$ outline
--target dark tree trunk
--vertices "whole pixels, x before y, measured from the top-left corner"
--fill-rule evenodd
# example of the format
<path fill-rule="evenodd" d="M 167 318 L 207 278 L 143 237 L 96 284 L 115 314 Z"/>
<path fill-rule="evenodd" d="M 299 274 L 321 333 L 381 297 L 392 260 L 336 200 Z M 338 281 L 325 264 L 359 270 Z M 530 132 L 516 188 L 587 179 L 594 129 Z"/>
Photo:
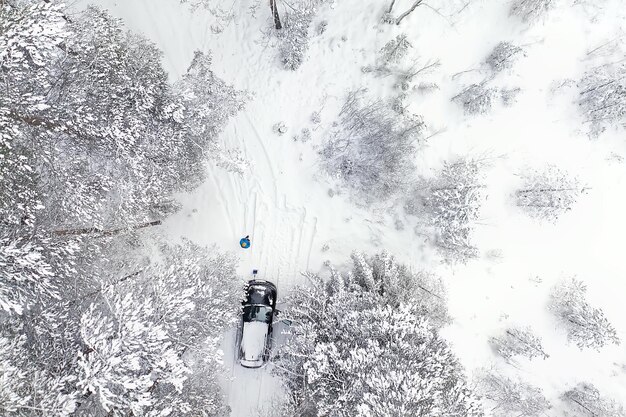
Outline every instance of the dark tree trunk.
<path fill-rule="evenodd" d="M 396 21 L 396 25 L 399 25 L 403 19 L 414 11 L 423 1 L 424 0 L 416 0 L 410 9 L 409 9 L 398 17 Z"/>
<path fill-rule="evenodd" d="M 156 226 L 162 224 L 161 220 L 157 220 L 145 223 L 136 225 L 126 228 L 122 228 L 107 230 L 103 230 L 96 228 L 70 229 L 60 230 L 56 230 L 52 233 L 59 236 L 71 236 L 75 235 L 96 234 L 101 234 L 101 236 L 111 236 L 127 230 L 136 230 L 152 226 Z"/>
<path fill-rule="evenodd" d="M 275 28 L 279 30 L 282 29 L 282 26 L 276 4 L 276 0 L 270 0 L 270 8 L 271 8 L 275 26 Z"/>

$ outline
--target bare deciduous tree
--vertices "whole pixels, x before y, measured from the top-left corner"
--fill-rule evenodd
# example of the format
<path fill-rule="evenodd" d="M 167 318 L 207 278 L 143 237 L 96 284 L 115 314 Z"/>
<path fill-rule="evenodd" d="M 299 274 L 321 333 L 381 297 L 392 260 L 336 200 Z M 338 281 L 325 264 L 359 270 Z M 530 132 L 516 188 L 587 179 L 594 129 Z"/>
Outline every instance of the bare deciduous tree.
<path fill-rule="evenodd" d="M 623 408 L 615 401 L 609 398 L 602 396 L 597 388 L 593 384 L 587 383 L 580 383 L 575 387 L 565 392 L 562 397 L 568 402 L 570 406 L 578 415 L 586 417 L 625 417 L 626 413 Z"/>
<path fill-rule="evenodd" d="M 626 126 L 626 64 L 613 64 L 601 66 L 594 69 L 585 74 L 578 84 L 581 90 L 579 98 L 579 105 L 586 119 L 585 121 L 591 125 L 591 135 L 598 135 L 608 127 L 606 126 L 617 125 Z"/>
<path fill-rule="evenodd" d="M 491 110 L 493 99 L 496 93 L 496 89 L 492 88 L 486 87 L 484 83 L 479 84 L 473 84 L 469 86 L 452 98 L 452 101 L 462 106 L 466 114 L 483 114 L 488 112 Z"/>
<path fill-rule="evenodd" d="M 449 261 L 464 262 L 479 255 L 477 249 L 471 242 L 471 234 L 475 224 L 479 217 L 479 211 L 484 198 L 484 186 L 481 182 L 480 161 L 462 159 L 451 163 L 445 163 L 443 168 L 438 177 L 428 180 L 415 191 L 415 196 L 406 206 L 407 212 L 411 214 L 424 214 L 437 233 L 437 245 L 444 253 Z"/>
<path fill-rule="evenodd" d="M 521 417 L 536 417 L 543 416 L 551 407 L 550 403 L 545 397 L 540 389 L 524 382 L 519 381 L 515 381 L 492 371 L 485 371 L 479 377 L 479 385 L 478 392 L 488 399 L 494 402 L 495 406 L 492 411 L 494 417 L 508 417 L 512 416 Z"/>
<path fill-rule="evenodd" d="M 399 115 L 381 101 L 370 101 L 366 99 L 364 90 L 350 93 L 340 113 L 340 128 L 325 144 L 320 153 L 327 171 L 344 181 L 346 185 L 355 190 L 360 197 L 368 201 L 383 200 L 404 190 L 411 182 L 414 169 L 413 155 L 420 140 L 423 123 L 419 117 L 408 115 Z"/>
<path fill-rule="evenodd" d="M 580 348 L 590 348 L 599 349 L 608 344 L 621 344 L 615 329 L 607 319 L 601 309 L 595 308 L 588 304 L 585 298 L 585 294 L 587 289 L 585 283 L 573 278 L 557 285 L 552 291 L 550 304 L 549 308 L 566 327 L 568 340 L 573 341 Z"/>
<path fill-rule="evenodd" d="M 532 21 L 546 12 L 552 8 L 556 2 L 556 0 L 515 0 L 511 7 L 511 14 L 521 17 L 524 21 Z"/>
<path fill-rule="evenodd" d="M 532 333 L 531 328 L 522 328 L 512 327 L 505 330 L 503 334 L 499 336 L 494 336 L 489 339 L 489 343 L 498 354 L 507 360 L 513 360 L 515 356 L 524 356 L 530 359 L 537 357 L 541 357 L 546 360 L 549 356 L 543 349 L 540 338 Z"/>
<path fill-rule="evenodd" d="M 585 192 L 587 188 L 580 184 L 576 177 L 571 176 L 555 166 L 549 166 L 542 170 L 531 170 L 522 175 L 523 183 L 522 187 L 515 192 L 515 200 L 516 204 L 530 215 L 539 219 L 543 219 L 554 222 L 563 214 L 570 211 L 581 195 Z"/>
<path fill-rule="evenodd" d="M 508 42 L 500 42 L 495 47 L 485 61 L 494 72 L 499 72 L 505 69 L 510 69 L 518 58 L 524 55 L 524 50 L 520 47 Z"/>

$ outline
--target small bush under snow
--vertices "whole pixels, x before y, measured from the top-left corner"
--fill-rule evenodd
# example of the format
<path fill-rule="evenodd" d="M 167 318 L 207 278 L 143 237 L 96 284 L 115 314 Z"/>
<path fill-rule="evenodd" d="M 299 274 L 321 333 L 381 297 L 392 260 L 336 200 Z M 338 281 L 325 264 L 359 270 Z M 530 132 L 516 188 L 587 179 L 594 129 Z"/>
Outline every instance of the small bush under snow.
<path fill-rule="evenodd" d="M 472 84 L 466 88 L 452 99 L 452 101 L 462 106 L 466 114 L 483 114 L 489 112 L 491 109 L 496 90 L 493 88 L 488 88 L 483 84 Z"/>

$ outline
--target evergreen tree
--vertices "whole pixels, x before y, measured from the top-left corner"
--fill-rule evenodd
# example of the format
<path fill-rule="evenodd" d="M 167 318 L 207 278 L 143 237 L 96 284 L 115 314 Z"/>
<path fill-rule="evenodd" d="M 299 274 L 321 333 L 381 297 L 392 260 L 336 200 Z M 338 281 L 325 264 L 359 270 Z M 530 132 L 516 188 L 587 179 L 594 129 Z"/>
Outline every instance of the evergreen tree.
<path fill-rule="evenodd" d="M 234 321 L 239 296 L 232 259 L 188 245 L 163 250 L 163 263 L 149 262 L 140 228 L 155 224 L 177 208 L 173 193 L 196 186 L 203 179 L 203 167 L 208 156 L 227 165 L 232 156 L 217 145 L 217 136 L 229 117 L 242 106 L 242 95 L 209 72 L 210 61 L 199 54 L 185 79 L 175 86 L 169 84 L 156 47 L 145 39 L 125 31 L 120 21 L 93 7 L 66 19 L 64 9 L 55 2 L 22 1 L 0 2 L 0 128 L 0 347 L 0 414 L 10 416 L 71 415 L 191 415 L 198 410 L 212 416 L 224 410 L 217 383 L 211 371 L 219 365 L 220 357 L 198 354 L 202 346 L 215 347 L 224 328 Z"/>
<path fill-rule="evenodd" d="M 462 368 L 446 343 L 429 323 L 422 310 L 415 304 L 390 304 L 384 289 L 402 267 L 393 265 L 392 258 L 383 254 L 373 262 L 362 255 L 353 255 L 354 269 L 343 276 L 333 270 L 327 283 L 315 275 L 308 275 L 311 285 L 297 289 L 289 300 L 289 309 L 282 313 L 292 322 L 294 337 L 275 354 L 276 370 L 284 379 L 289 390 L 290 408 L 299 415 L 348 416 L 386 416 L 409 415 L 432 416 L 482 416 L 482 410 L 466 384 Z"/>

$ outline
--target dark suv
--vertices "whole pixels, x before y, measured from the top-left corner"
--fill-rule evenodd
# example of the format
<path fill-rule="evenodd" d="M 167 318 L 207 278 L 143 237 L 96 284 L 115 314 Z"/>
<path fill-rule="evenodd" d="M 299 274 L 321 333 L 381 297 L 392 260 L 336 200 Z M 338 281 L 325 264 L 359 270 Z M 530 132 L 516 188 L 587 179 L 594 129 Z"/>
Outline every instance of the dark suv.
<path fill-rule="evenodd" d="M 245 297 L 242 303 L 243 307 L 242 321 L 239 336 L 239 361 L 242 366 L 250 368 L 257 368 L 262 366 L 268 359 L 272 343 L 272 324 L 274 315 L 276 311 L 276 306 L 277 290 L 275 285 L 269 281 L 255 279 L 248 282 L 245 291 Z"/>

